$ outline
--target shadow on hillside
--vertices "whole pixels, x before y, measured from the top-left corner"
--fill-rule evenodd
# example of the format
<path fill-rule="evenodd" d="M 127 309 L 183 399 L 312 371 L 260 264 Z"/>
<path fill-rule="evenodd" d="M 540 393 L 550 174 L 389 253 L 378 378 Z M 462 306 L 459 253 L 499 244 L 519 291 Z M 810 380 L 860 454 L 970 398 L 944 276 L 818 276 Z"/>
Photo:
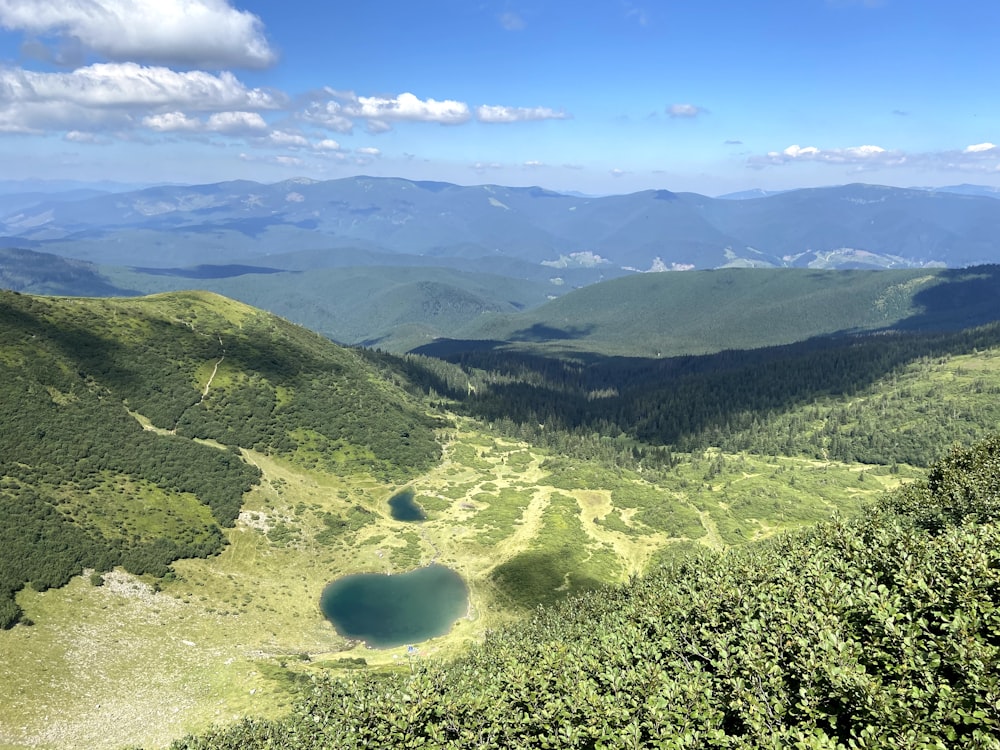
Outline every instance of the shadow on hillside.
<path fill-rule="evenodd" d="M 469 414 L 489 420 L 508 419 L 521 425 L 549 425 L 581 433 L 625 434 L 648 443 L 690 447 L 710 445 L 711 441 L 736 429 L 750 429 L 773 415 L 784 413 L 822 398 L 856 394 L 921 358 L 947 356 L 1000 347 L 1000 324 L 986 325 L 1000 321 L 1000 265 L 934 272 L 940 280 L 913 295 L 915 313 L 890 328 L 872 331 L 847 331 L 780 346 L 655 359 L 574 352 L 570 355 L 548 354 L 541 345 L 559 338 L 528 339 L 523 342 L 440 340 L 414 351 L 462 365 L 468 372 L 482 371 L 502 375 L 477 391 L 453 394 Z M 615 394 L 595 399 L 594 393 Z M 520 349 L 516 343 L 534 344 Z"/>
<path fill-rule="evenodd" d="M 962 269 L 949 269 L 937 272 L 941 282 L 920 291 L 913 296 L 913 304 L 921 311 L 891 327 L 897 330 L 912 331 L 935 331 L 958 330 L 1000 320 L 1000 265 L 985 265 Z"/>
<path fill-rule="evenodd" d="M 562 340 L 583 339 L 594 331 L 594 325 L 580 327 L 572 326 L 565 328 L 559 328 L 541 323 L 536 323 L 530 327 L 516 331 L 511 336 L 511 341 L 520 342 L 544 342 Z"/>
<path fill-rule="evenodd" d="M 109 386 L 128 384 L 135 380 L 136 372 L 119 364 L 123 357 L 124 348 L 117 342 L 101 336 L 83 327 L 50 321 L 43 317 L 45 309 L 40 309 L 38 314 L 34 314 L 31 308 L 35 305 L 30 296 L 12 292 L 21 301 L 19 306 L 12 297 L 0 296 L 0 325 L 8 335 L 30 337 L 31 348 L 43 349 L 50 344 L 71 362 L 78 363 L 80 377 L 91 377 Z"/>
<path fill-rule="evenodd" d="M 202 265 L 180 268 L 159 268 L 131 267 L 132 272 L 155 276 L 167 276 L 192 279 L 221 279 L 253 274 L 266 274 L 287 273 L 285 269 L 234 264 L 222 265 Z"/>

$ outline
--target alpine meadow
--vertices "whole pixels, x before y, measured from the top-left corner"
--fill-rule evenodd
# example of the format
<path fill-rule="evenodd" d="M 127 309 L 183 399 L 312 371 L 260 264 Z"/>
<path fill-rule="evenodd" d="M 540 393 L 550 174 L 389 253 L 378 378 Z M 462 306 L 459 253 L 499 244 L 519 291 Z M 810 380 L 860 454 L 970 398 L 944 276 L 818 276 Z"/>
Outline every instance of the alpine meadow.
<path fill-rule="evenodd" d="M 994 67 L 1000 3 L 924 0 L 660 0 L 290 3 L 267 0 L 0 0 L 0 750 L 1000 750 L 1000 109 Z"/>

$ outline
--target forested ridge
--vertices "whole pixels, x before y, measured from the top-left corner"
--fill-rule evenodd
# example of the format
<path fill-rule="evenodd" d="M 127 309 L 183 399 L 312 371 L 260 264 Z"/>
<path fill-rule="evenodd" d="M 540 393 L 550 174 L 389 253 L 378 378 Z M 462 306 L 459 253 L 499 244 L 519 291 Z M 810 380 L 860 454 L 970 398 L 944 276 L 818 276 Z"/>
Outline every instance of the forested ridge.
<path fill-rule="evenodd" d="M 502 348 L 456 352 L 442 360 L 410 354 L 401 363 L 414 387 L 432 396 L 454 399 L 458 411 L 487 421 L 495 430 L 562 452 L 650 469 L 671 467 L 673 455 L 714 447 L 733 452 L 746 451 L 763 455 L 793 455 L 885 465 L 903 463 L 926 467 L 939 456 L 942 446 L 981 439 L 1000 421 L 997 380 L 992 369 L 1000 343 L 1000 323 L 953 332 L 892 332 L 824 337 L 784 346 L 655 359 L 576 354 L 550 356 Z M 945 374 L 940 366 L 961 355 L 980 357 L 982 368 Z"/>
<path fill-rule="evenodd" d="M 280 721 L 249 720 L 175 743 L 174 750 L 246 748 L 464 747 L 469 748 L 781 747 L 818 748 L 997 748 L 1000 725 L 1000 439 L 993 436 L 971 448 L 957 449 L 931 469 L 926 480 L 905 486 L 851 520 L 837 519 L 736 550 L 686 557 L 621 587 L 598 591 L 545 610 L 518 625 L 493 632 L 468 655 L 449 664 L 422 663 L 411 672 L 316 680 L 289 716 Z"/>
<path fill-rule="evenodd" d="M 12 596 L 27 583 L 40 590 L 63 584 L 86 567 L 104 571 L 118 564 L 137 574 L 166 575 L 174 559 L 217 553 L 224 542 L 220 527 L 234 525 L 244 494 L 259 480 L 260 470 L 243 460 L 240 447 L 282 455 L 305 466 L 323 465 L 327 470 L 371 473 L 384 478 L 404 478 L 433 464 L 440 452 L 433 431 L 438 422 L 403 392 L 381 378 L 354 353 L 270 315 L 214 295 L 193 293 L 125 300 L 46 298 L 2 292 L 0 296 L 0 529 L 0 627 L 9 627 L 21 616 Z M 144 429 L 139 420 L 148 420 L 156 430 Z M 213 446 L 193 438 L 211 439 Z"/>

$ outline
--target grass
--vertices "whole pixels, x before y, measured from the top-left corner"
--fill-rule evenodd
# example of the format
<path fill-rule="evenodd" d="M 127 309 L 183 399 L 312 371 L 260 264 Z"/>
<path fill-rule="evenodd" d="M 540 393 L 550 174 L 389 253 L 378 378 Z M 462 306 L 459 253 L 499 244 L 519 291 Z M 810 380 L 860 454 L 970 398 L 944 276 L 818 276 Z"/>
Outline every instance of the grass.
<path fill-rule="evenodd" d="M 263 482 L 249 493 L 236 527 L 227 531 L 229 545 L 215 559 L 178 561 L 175 578 L 158 585 L 114 572 L 102 587 L 81 576 L 64 588 L 43 593 L 24 590 L 17 599 L 34 624 L 0 633 L 0 660 L 6 671 L 0 686 L 0 747 L 113 748 L 135 743 L 157 748 L 182 734 L 246 715 L 278 716 L 289 709 L 295 686 L 316 672 L 408 669 L 405 648 L 374 650 L 345 641 L 321 615 L 317 602 L 326 583 L 348 573 L 398 571 L 434 561 L 459 571 L 470 587 L 470 610 L 447 635 L 420 644 L 417 659 L 447 659 L 518 613 L 518 606 L 625 579 L 684 547 L 736 543 L 827 517 L 837 509 L 851 510 L 861 501 L 915 473 L 902 466 L 899 474 L 830 462 L 707 453 L 690 457 L 656 486 L 640 475 L 554 457 L 536 448 L 486 434 L 473 423 L 460 420 L 449 432 L 444 458 L 436 467 L 407 483 L 431 516 L 420 525 L 391 520 L 385 502 L 399 488 L 357 475 L 344 477 L 254 452 L 245 455 L 263 471 Z M 174 518 L 153 516 L 135 528 L 145 534 Z"/>

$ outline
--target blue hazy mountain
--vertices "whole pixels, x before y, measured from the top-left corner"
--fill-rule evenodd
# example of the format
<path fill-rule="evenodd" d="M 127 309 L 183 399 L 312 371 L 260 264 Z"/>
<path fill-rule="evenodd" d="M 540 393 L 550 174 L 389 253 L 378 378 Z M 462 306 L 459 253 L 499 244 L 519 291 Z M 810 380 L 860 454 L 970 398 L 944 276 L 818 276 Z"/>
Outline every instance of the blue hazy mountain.
<path fill-rule="evenodd" d="M 411 265 L 413 257 L 433 258 L 441 266 L 504 259 L 554 270 L 587 268 L 609 276 L 628 270 L 701 269 L 742 266 L 844 268 L 961 267 L 1000 260 L 995 238 L 1000 235 L 1000 202 L 985 192 L 894 188 L 860 184 L 797 190 L 735 200 L 654 189 L 627 195 L 592 197 L 562 194 L 535 187 L 467 186 L 389 178 L 358 177 L 331 181 L 291 180 L 268 185 L 247 181 L 189 186 L 162 186 L 133 191 L 84 195 L 36 195 L 15 205 L 0 200 L 0 245 L 24 247 L 102 264 L 144 267 L 182 267 L 208 263 L 266 265 L 267 256 L 301 251 L 330 252 L 360 251 L 380 255 L 388 265 Z"/>

